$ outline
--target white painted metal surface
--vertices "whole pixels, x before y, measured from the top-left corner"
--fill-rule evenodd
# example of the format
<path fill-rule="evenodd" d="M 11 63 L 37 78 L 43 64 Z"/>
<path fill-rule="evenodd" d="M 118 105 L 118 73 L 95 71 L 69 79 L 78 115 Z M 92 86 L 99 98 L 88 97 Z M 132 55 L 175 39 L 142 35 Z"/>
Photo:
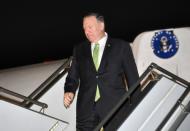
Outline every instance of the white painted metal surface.
<path fill-rule="evenodd" d="M 17 106 L 3 101 L 0 101 L 0 110 L 1 108 L 0 115 L 0 130 L 3 131 L 62 131 L 66 128 L 67 124 L 62 121 L 55 118 L 50 117 L 46 115 L 29 110 L 22 107 Z"/>
<path fill-rule="evenodd" d="M 153 131 L 157 129 L 157 128 L 161 123 L 164 119 L 167 114 L 168 114 L 179 98 L 185 90 L 185 88 L 180 85 L 179 85 L 172 81 L 163 77 L 148 93 L 145 97 L 130 115 L 118 130 L 121 131 L 127 131 L 125 130 L 134 131 Z"/>
<path fill-rule="evenodd" d="M 78 96 L 75 96 L 75 98 L 71 106 L 67 109 L 64 107 L 63 103 L 64 91 L 63 86 L 64 88 L 65 78 L 67 76 L 65 76 L 59 80 L 50 90 L 39 99 L 39 101 L 44 103 L 48 104 L 48 108 L 45 110 L 45 114 L 47 114 L 55 117 L 65 121 L 69 122 L 69 124 L 65 130 L 63 131 L 76 131 L 76 97 Z M 35 105 L 30 108 L 39 111 L 40 109 L 40 107 Z"/>
<path fill-rule="evenodd" d="M 189 63 L 190 57 L 190 51 L 189 53 L 190 46 L 189 41 L 190 43 L 190 27 L 186 27 L 182 28 L 173 28 L 156 30 L 144 32 L 140 34 L 134 39 L 132 48 L 134 53 L 135 59 L 140 76 L 152 62 L 153 62 L 164 68 L 169 71 L 188 81 L 190 81 L 190 61 Z M 152 39 L 156 32 L 163 31 L 161 30 L 173 31 L 179 42 L 179 48 L 176 54 L 172 57 L 167 59 L 163 59 L 158 57 L 153 53 L 153 49 L 151 43 Z"/>

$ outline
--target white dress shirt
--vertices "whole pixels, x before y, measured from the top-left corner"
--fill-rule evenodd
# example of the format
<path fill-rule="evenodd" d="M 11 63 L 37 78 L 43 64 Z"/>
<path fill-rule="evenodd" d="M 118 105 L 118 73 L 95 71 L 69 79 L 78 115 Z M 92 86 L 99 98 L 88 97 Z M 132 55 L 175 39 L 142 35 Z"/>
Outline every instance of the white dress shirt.
<path fill-rule="evenodd" d="M 98 41 L 99 45 L 99 49 L 98 62 L 99 66 L 102 58 L 102 57 L 104 49 L 106 44 L 107 38 L 108 36 L 106 32 L 105 31 L 105 35 Z M 91 43 L 91 51 L 93 57 L 93 52 L 95 45 L 95 43 Z"/>

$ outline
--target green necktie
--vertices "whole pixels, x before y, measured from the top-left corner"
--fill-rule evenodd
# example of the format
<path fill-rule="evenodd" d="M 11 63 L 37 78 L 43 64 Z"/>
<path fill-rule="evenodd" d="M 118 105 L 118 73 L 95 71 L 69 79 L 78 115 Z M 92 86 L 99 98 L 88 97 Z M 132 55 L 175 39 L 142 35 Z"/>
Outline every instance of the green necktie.
<path fill-rule="evenodd" d="M 99 45 L 100 44 L 96 43 L 93 51 L 93 59 L 96 69 L 97 71 L 99 67 L 98 57 L 99 55 Z M 96 94 L 95 99 L 95 103 L 100 97 L 99 88 L 97 84 Z"/>

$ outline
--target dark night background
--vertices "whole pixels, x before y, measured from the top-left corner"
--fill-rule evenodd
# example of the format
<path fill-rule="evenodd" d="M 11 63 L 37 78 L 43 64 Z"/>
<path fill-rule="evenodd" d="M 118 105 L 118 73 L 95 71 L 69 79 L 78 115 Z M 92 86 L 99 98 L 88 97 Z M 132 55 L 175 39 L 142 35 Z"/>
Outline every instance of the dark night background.
<path fill-rule="evenodd" d="M 29 1 L 7 1 L 1 4 L 2 7 L 1 12 L 1 34 L 0 45 L 1 43 L 0 52 L 0 69 L 20 66 L 54 60 L 57 60 L 67 58 L 72 55 L 72 49 L 74 45 L 79 43 L 85 39 L 82 28 L 82 16 L 88 12 L 98 12 L 103 15 L 104 15 L 106 23 L 106 30 L 110 36 L 120 38 L 130 42 L 134 40 L 137 35 L 145 31 L 170 28 L 186 27 L 190 27 L 190 10 L 188 1 L 180 0 L 176 1 L 172 0 L 132 0 L 128 1 L 126 0 L 108 1 L 98 0 L 91 0 L 49 1 Z"/>

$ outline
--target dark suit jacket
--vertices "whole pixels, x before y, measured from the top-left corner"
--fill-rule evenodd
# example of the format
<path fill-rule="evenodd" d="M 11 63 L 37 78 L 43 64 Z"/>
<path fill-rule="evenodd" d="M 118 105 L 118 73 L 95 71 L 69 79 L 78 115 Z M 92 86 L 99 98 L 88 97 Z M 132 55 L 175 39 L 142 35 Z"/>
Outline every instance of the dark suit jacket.
<path fill-rule="evenodd" d="M 136 82 L 139 77 L 133 55 L 129 43 L 119 39 L 113 39 L 108 37 L 100 65 L 98 71 L 96 71 L 93 61 L 90 42 L 86 41 L 78 45 L 74 49 L 73 54 L 73 58 L 70 70 L 69 70 L 65 85 L 65 92 L 75 92 L 79 84 L 79 89 L 77 103 L 77 122 L 81 122 L 88 118 L 92 112 L 97 84 L 98 84 L 100 92 L 101 97 L 97 104 L 97 108 L 102 118 L 113 108 L 122 96 L 126 92 L 126 88 L 123 79 L 123 75 L 127 76 L 126 77 L 129 88 Z"/>

